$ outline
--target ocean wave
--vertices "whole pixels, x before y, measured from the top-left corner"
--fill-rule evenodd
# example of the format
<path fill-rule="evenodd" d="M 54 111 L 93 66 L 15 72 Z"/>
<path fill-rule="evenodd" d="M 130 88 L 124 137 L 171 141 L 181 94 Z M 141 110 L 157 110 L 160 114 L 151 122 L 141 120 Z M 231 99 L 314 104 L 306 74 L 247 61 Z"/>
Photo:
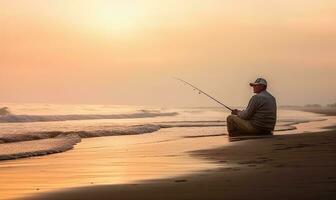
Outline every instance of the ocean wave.
<path fill-rule="evenodd" d="M 151 124 L 146 124 L 142 125 L 120 126 L 114 126 L 109 128 L 98 130 L 93 130 L 89 131 L 85 130 L 73 131 L 50 131 L 34 132 L 30 132 L 18 134 L 0 134 L 0 143 L 10 143 L 26 141 L 37 140 L 52 138 L 70 135 L 76 135 L 81 138 L 100 137 L 106 136 L 127 135 L 134 135 L 138 134 L 149 133 L 157 131 L 161 128 L 159 125 Z"/>
<path fill-rule="evenodd" d="M 152 111 L 142 110 L 140 111 L 135 113 L 125 114 L 121 114 L 99 115 L 46 115 L 17 115 L 11 114 L 1 115 L 1 112 L 0 115 L 0 123 L 15 123 L 36 122 L 46 122 L 59 121 L 80 120 L 87 120 L 108 119 L 112 119 L 145 118 L 149 118 L 165 116 L 174 116 L 179 114 L 176 112 L 168 112 Z"/>
<path fill-rule="evenodd" d="M 31 132 L 25 133 L 0 134 L 0 160 L 12 159 L 61 152 L 72 149 L 74 145 L 80 142 L 81 138 L 100 137 L 106 136 L 135 135 L 155 132 L 163 128 L 195 127 L 209 127 L 226 126 L 226 121 L 170 121 L 168 122 L 158 122 L 149 124 L 131 125 L 118 126 L 104 127 L 103 129 L 89 130 L 54 131 Z M 290 121 L 283 121 L 281 125 L 277 126 L 275 131 L 281 131 L 295 129 L 294 124 L 303 123 L 309 121 Z M 12 147 L 15 150 L 11 150 Z"/>
<path fill-rule="evenodd" d="M 62 152 L 72 149 L 74 145 L 81 141 L 81 138 L 98 137 L 106 136 L 125 135 L 131 135 L 149 133 L 157 131 L 161 128 L 159 125 L 151 124 L 146 124 L 144 125 L 118 126 L 108 129 L 103 130 L 85 131 L 61 131 L 39 132 L 35 132 L 20 134 L 4 134 L 0 135 L 0 160 L 5 160 L 21 158 L 33 156 L 45 155 L 48 154 Z"/>
<path fill-rule="evenodd" d="M 26 141 L 37 140 L 52 138 L 64 135 L 70 135 L 75 134 L 82 138 L 98 137 L 109 136 L 132 135 L 142 134 L 147 133 L 151 133 L 160 130 L 161 128 L 188 127 L 203 127 L 224 126 L 227 124 L 223 121 L 182 121 L 178 122 L 160 122 L 149 124 L 135 125 L 115 126 L 105 127 L 102 129 L 89 130 L 63 131 L 48 131 L 32 132 L 20 133 L 4 134 L 0 134 L 0 143 L 9 143 Z"/>
<path fill-rule="evenodd" d="M 58 137 L 64 135 L 71 135 L 73 134 L 77 135 L 81 138 L 99 137 L 108 136 L 133 135 L 148 133 L 151 133 L 159 130 L 162 128 L 170 128 L 193 127 L 211 127 L 226 126 L 226 121 L 216 120 L 218 121 L 176 121 L 158 122 L 154 122 L 150 124 L 131 125 L 115 126 L 111 126 L 105 127 L 101 129 L 87 130 L 80 130 L 58 131 L 46 131 L 18 133 L 4 134 L 0 134 L 0 143 L 9 143 L 26 141 L 37 140 L 52 138 Z M 294 124 L 303 123 L 309 121 L 302 121 L 298 122 L 289 122 L 276 126 L 275 131 L 279 131 L 290 130 L 295 129 Z"/>
<path fill-rule="evenodd" d="M 19 142 L 13 143 L 1 144 L 0 149 L 1 149 L 0 154 L 0 160 L 8 160 L 28 157 L 45 155 L 50 154 L 63 152 L 72 149 L 74 145 L 81 141 L 81 139 L 78 135 L 74 134 L 69 134 L 67 135 L 61 135 L 54 138 L 43 139 L 39 140 Z"/>

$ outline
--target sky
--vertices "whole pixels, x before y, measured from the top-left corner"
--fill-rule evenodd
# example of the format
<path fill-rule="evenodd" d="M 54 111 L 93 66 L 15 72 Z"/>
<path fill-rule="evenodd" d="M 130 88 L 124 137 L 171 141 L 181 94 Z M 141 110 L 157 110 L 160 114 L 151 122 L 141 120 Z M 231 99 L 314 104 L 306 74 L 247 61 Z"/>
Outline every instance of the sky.
<path fill-rule="evenodd" d="M 336 102 L 336 11 L 336 0 L 187 0 L 183 1 L 173 0 L 109 0 L 0 0 L 0 102 L 80 104 L 121 104 L 167 106 L 217 106 L 214 102 L 198 94 L 172 78 L 176 76 L 191 82 L 227 104 L 234 106 L 245 106 L 253 93 L 248 84 L 261 76 L 269 81 L 269 90 L 277 99 L 279 105 L 327 104 Z"/>

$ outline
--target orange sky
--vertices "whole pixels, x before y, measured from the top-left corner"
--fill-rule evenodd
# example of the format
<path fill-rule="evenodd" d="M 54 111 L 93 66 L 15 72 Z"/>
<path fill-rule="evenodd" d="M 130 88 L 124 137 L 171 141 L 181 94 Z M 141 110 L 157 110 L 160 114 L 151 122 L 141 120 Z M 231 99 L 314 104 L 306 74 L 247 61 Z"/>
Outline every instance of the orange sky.
<path fill-rule="evenodd" d="M 89 103 L 119 104 L 141 104 L 167 106 L 209 106 L 216 105 L 203 97 L 199 97 L 169 77 L 176 76 L 189 80 L 230 105 L 245 105 L 251 93 L 247 83 L 262 75 L 270 81 L 270 89 L 278 99 L 279 104 L 331 103 L 336 102 L 336 51 L 336 2 L 331 0 L 281 0 L 211 0 L 207 1 L 195 0 L 179 1 L 133 0 L 113 1 L 57 0 L 1 0 L 0 5 L 0 86 L 1 92 L 0 101 L 5 102 Z"/>

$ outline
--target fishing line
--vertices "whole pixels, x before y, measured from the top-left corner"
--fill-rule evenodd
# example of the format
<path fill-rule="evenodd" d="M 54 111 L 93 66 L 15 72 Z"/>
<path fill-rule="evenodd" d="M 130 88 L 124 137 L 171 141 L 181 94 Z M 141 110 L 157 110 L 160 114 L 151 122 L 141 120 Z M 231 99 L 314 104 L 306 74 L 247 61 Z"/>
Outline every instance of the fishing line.
<path fill-rule="evenodd" d="M 195 86 L 188 82 L 182 79 L 175 77 L 173 77 L 173 78 L 182 82 L 186 85 L 188 85 L 193 88 L 193 89 L 198 91 L 199 94 L 203 94 L 210 98 L 218 103 L 231 111 L 233 111 L 233 109 L 232 109 L 221 102 L 208 94 Z"/>

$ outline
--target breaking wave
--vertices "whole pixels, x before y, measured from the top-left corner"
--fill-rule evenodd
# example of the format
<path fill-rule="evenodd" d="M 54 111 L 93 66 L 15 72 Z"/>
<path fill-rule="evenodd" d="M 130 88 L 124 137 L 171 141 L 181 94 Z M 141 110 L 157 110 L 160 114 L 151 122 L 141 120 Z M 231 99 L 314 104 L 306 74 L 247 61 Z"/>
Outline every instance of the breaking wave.
<path fill-rule="evenodd" d="M 0 109 L 0 123 L 14 123 L 37 122 L 48 122 L 57 121 L 80 120 L 86 120 L 109 119 L 124 119 L 131 118 L 149 118 L 167 116 L 174 116 L 179 114 L 176 112 L 168 112 L 152 111 L 142 110 L 135 113 L 125 114 L 121 114 L 99 115 L 94 115 L 90 114 L 84 115 L 17 115 L 11 114 L 7 111 L 8 110 L 4 108 Z M 3 114 L 1 113 L 5 113 L 8 112 L 7 114 Z"/>
<path fill-rule="evenodd" d="M 114 126 L 98 130 L 62 131 L 52 131 L 32 132 L 17 134 L 0 134 L 0 160 L 4 160 L 22 158 L 26 157 L 44 155 L 54 153 L 63 152 L 72 149 L 74 145 L 81 141 L 81 138 L 100 137 L 106 136 L 129 135 L 135 135 L 155 132 L 162 128 L 185 127 L 201 127 L 224 126 L 227 124 L 223 121 L 182 121 L 178 122 L 165 122 L 148 124 L 123 126 Z"/>
<path fill-rule="evenodd" d="M 101 129 L 89 130 L 54 131 L 50 131 L 30 132 L 22 133 L 0 134 L 0 160 L 5 160 L 44 155 L 54 153 L 63 152 L 71 149 L 83 138 L 125 135 L 135 135 L 155 132 L 163 128 L 192 127 L 209 127 L 226 126 L 226 121 L 170 121 L 168 122 L 158 122 L 149 124 L 131 125 L 115 126 L 105 127 Z M 275 131 L 281 131 L 295 129 L 294 124 L 303 123 L 309 121 L 282 121 L 282 123 L 280 122 Z M 156 113 L 159 114 L 168 114 L 166 113 Z"/>
<path fill-rule="evenodd" d="M 30 132 L 18 134 L 0 134 L 0 143 L 8 143 L 19 142 L 52 138 L 64 135 L 77 135 L 81 138 L 100 137 L 107 136 L 130 135 L 134 135 L 147 133 L 151 133 L 159 130 L 162 128 L 187 127 L 203 127 L 224 126 L 226 125 L 225 121 L 184 121 L 186 122 L 180 121 L 182 122 L 162 122 L 150 124 L 137 125 L 121 126 L 117 126 L 105 127 L 104 129 L 92 130 L 67 131 L 52 131 Z"/>

